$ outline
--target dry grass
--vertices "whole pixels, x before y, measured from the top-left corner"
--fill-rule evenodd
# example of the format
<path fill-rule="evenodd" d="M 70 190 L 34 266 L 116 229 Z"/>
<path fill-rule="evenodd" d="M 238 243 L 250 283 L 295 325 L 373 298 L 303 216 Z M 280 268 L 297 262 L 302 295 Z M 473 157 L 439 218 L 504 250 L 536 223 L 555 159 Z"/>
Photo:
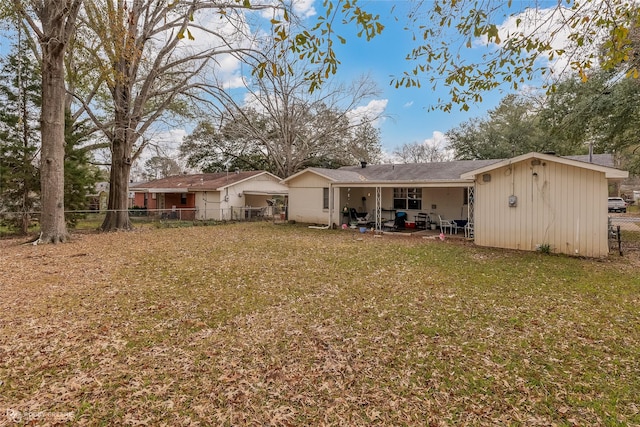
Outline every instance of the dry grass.
<path fill-rule="evenodd" d="M 59 246 L 21 246 L 12 241 L 0 241 L 2 276 L 0 314 L 0 424 L 75 425 L 285 425 L 417 426 L 464 425 L 640 425 L 640 285 L 636 266 L 619 257 L 601 261 L 484 249 L 465 244 L 419 239 L 364 236 L 348 231 L 309 230 L 301 227 L 255 223 L 97 235 L 78 235 L 72 243 Z"/>

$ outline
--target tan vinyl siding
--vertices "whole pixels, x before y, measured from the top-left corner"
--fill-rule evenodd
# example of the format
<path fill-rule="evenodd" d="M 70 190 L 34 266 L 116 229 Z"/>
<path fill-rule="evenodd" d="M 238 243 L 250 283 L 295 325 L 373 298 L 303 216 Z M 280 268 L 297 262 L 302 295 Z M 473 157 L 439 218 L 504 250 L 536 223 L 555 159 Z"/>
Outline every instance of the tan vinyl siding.
<path fill-rule="evenodd" d="M 328 180 L 315 174 L 307 173 L 299 176 L 288 182 L 289 190 L 288 220 L 306 223 L 315 223 L 324 224 L 328 223 L 329 215 L 328 210 L 323 209 L 323 188 L 328 188 L 329 184 Z"/>
<path fill-rule="evenodd" d="M 525 250 L 536 250 L 537 245 L 549 244 L 554 252 L 587 256 L 604 256 L 608 253 L 606 200 L 607 196 L 607 181 L 602 172 L 543 160 L 540 165 L 533 165 L 529 159 L 515 164 L 490 171 L 491 182 L 484 182 L 481 175 L 477 178 L 475 216 L 475 241 L 477 245 Z M 518 197 L 517 207 L 509 207 L 508 202 L 510 194 Z"/>
<path fill-rule="evenodd" d="M 220 213 L 221 203 L 220 196 L 220 192 L 216 191 L 206 191 L 204 192 L 199 192 L 195 193 L 196 206 L 197 210 L 197 215 L 196 219 L 201 220 L 221 220 Z"/>

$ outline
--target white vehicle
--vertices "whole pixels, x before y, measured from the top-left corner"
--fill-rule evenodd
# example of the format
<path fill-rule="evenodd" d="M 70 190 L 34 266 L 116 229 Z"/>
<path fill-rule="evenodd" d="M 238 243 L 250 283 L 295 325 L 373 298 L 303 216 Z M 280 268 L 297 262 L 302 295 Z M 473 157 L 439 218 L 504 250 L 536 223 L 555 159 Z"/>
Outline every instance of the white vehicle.
<path fill-rule="evenodd" d="M 608 200 L 608 211 L 611 212 L 621 212 L 626 213 L 627 208 L 627 204 L 622 197 L 609 197 Z"/>

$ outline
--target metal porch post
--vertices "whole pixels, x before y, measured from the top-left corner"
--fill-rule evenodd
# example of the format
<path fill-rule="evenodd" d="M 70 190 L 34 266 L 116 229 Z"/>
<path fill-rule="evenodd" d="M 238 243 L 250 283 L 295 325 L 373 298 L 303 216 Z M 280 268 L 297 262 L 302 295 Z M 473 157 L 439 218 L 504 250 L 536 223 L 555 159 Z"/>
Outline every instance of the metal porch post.
<path fill-rule="evenodd" d="M 382 229 L 381 218 L 381 187 L 376 187 L 375 204 L 375 229 L 379 231 L 380 230 Z"/>

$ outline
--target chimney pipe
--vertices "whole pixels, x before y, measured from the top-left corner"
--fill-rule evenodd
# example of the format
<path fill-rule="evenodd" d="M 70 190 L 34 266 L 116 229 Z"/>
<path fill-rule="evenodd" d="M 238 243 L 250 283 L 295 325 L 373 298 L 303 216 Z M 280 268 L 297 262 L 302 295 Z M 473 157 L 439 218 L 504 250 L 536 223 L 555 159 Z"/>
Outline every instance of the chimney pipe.
<path fill-rule="evenodd" d="M 361 163 L 361 168 L 366 168 L 367 164 L 367 163 L 368 162 L 364 161 L 359 162 Z"/>

